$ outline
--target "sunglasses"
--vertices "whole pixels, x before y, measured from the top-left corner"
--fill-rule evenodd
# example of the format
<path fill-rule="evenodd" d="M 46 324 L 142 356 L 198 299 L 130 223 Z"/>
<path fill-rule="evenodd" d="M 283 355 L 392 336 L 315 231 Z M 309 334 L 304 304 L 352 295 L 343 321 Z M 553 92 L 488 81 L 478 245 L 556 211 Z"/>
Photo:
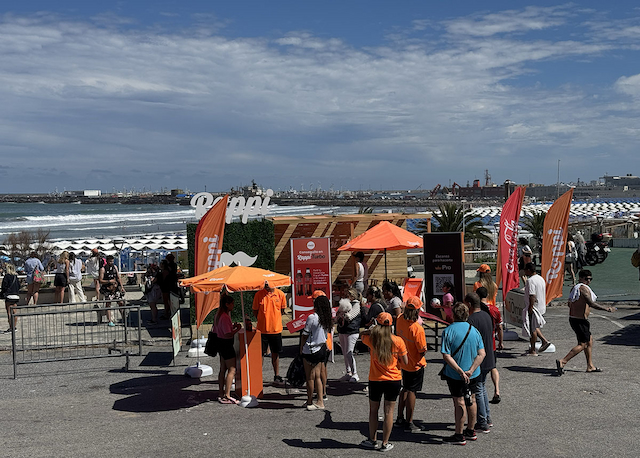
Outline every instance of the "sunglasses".
<path fill-rule="evenodd" d="M 592 281 L 593 278 L 591 277 L 586 277 L 585 280 L 590 281 Z"/>

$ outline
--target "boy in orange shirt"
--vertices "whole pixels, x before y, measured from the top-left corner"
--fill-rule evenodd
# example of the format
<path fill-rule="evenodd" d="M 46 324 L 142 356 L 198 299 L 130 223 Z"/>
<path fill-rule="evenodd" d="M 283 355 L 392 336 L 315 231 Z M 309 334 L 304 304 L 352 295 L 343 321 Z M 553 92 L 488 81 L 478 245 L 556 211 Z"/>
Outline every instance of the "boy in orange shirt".
<path fill-rule="evenodd" d="M 393 449 L 393 444 L 388 442 L 393 424 L 393 412 L 398 395 L 400 393 L 402 376 L 400 364 L 408 364 L 407 349 L 403 340 L 399 337 L 392 335 L 391 328 L 394 319 L 388 312 L 382 312 L 376 318 L 377 325 L 361 333 L 362 342 L 370 348 L 369 389 L 369 438 L 361 442 L 361 446 L 365 448 L 386 451 Z M 378 423 L 378 411 L 384 394 L 384 403 L 383 440 L 381 444 L 376 440 Z"/>
<path fill-rule="evenodd" d="M 398 415 L 396 426 L 403 427 L 406 432 L 415 432 L 421 430 L 413 422 L 413 417 L 416 400 L 416 393 L 422 390 L 426 361 L 424 356 L 427 350 L 426 337 L 423 327 L 418 323 L 419 313 L 422 303 L 418 297 L 412 296 L 407 300 L 403 314 L 396 321 L 396 335 L 402 338 L 407 348 L 408 356 L 408 364 L 402 366 L 402 389 L 398 406 Z M 406 417 L 403 415 L 406 407 Z"/>
<path fill-rule="evenodd" d="M 261 332 L 263 355 L 269 346 L 271 352 L 272 364 L 274 372 L 274 382 L 283 383 L 283 379 L 279 374 L 279 355 L 282 350 L 282 315 L 287 304 L 286 296 L 281 290 L 272 287 L 266 281 L 264 288 L 256 293 L 254 297 L 252 309 L 254 314 L 257 318 L 257 324 L 256 328 Z"/>

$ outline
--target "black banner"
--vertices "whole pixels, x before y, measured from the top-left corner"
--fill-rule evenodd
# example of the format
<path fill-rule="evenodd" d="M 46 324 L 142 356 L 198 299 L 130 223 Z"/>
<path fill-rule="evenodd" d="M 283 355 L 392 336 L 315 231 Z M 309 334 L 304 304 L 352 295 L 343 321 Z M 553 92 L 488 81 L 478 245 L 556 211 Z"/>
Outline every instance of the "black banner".
<path fill-rule="evenodd" d="M 465 293 L 464 260 L 463 234 L 459 232 L 436 232 L 424 234 L 424 279 L 427 310 L 431 309 L 430 313 L 434 313 L 429 304 L 432 298 L 436 297 L 442 301 L 443 294 L 442 285 L 447 281 L 453 284 L 453 290 L 449 292 L 454 296 L 454 301 L 462 301 Z"/>

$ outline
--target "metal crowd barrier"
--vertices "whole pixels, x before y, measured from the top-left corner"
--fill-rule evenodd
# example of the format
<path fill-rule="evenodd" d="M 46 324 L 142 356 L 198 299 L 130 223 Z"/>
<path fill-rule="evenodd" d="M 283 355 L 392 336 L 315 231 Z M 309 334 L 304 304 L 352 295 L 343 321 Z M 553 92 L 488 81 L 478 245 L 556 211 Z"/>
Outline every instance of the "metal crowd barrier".
<path fill-rule="evenodd" d="M 55 304 L 23 305 L 12 308 L 9 319 L 10 324 L 15 316 L 18 322 L 12 331 L 12 346 L 14 373 L 14 379 L 17 378 L 17 366 L 23 364 L 122 356 L 126 358 L 125 370 L 129 369 L 129 356 L 138 356 L 142 354 L 141 324 L 141 305 L 128 305 L 124 299 L 124 306 L 119 306 L 117 300 L 103 301 Z M 103 320 L 109 309 L 115 326 L 108 326 L 108 322 Z M 110 308 L 105 307 L 110 302 Z"/>

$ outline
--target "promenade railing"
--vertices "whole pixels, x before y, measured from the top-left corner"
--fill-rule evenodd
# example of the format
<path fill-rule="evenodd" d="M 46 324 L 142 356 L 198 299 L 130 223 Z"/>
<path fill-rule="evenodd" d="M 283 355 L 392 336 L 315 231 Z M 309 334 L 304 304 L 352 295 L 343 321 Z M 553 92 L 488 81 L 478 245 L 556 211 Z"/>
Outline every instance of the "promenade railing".
<path fill-rule="evenodd" d="M 141 310 L 140 305 L 115 300 L 54 304 L 22 305 L 10 309 L 9 323 L 17 317 L 17 324 L 12 330 L 12 347 L 14 371 L 14 378 L 17 378 L 17 366 L 23 364 L 122 356 L 126 357 L 125 370 L 129 369 L 129 356 L 142 355 L 141 322 Z M 113 326 L 103 319 L 107 314 L 110 310 Z M 125 304 L 119 307 L 118 302 Z"/>

